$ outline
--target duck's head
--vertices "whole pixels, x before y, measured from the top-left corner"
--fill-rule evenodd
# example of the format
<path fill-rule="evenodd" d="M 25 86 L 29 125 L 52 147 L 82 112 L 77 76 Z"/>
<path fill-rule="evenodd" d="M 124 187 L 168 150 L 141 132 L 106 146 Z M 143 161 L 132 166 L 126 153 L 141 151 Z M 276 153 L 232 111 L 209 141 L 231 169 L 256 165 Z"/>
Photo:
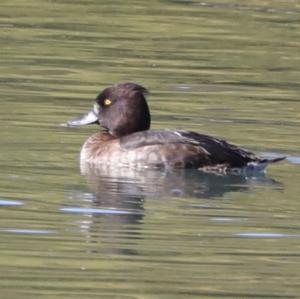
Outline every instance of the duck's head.
<path fill-rule="evenodd" d="M 97 97 L 93 109 L 79 119 L 72 120 L 67 123 L 70 126 L 79 126 L 93 123 L 97 123 L 115 137 L 121 137 L 132 133 L 149 129 L 151 120 L 149 110 L 145 97 L 147 90 L 140 85 L 132 83 L 122 83 L 114 85 L 103 90 Z"/>

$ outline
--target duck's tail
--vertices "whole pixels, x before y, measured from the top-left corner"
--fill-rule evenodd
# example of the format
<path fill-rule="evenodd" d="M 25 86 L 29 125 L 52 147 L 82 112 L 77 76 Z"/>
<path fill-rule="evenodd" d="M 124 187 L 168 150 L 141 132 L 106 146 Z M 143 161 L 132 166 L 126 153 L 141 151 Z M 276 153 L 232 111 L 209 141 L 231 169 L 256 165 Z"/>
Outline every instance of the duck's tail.
<path fill-rule="evenodd" d="M 280 156 L 282 157 L 270 158 L 263 159 L 259 162 L 262 163 L 268 163 L 266 164 L 274 163 L 284 160 L 288 157 L 284 156 Z"/>
<path fill-rule="evenodd" d="M 284 156 L 280 157 L 272 158 L 262 158 L 257 161 L 249 162 L 246 167 L 247 172 L 248 171 L 252 171 L 259 172 L 264 171 L 266 167 L 270 164 L 279 162 L 287 158 Z"/>

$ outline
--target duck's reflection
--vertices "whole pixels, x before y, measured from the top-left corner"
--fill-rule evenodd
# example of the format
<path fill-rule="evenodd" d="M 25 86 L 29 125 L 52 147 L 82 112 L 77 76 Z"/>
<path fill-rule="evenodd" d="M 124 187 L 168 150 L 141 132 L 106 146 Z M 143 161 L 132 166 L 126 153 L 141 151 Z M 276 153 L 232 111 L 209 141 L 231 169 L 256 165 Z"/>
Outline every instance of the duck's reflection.
<path fill-rule="evenodd" d="M 145 212 L 144 209 L 145 199 L 152 200 L 150 199 L 168 200 L 180 197 L 188 198 L 219 199 L 229 192 L 246 192 L 256 182 L 276 184 L 274 181 L 263 175 L 252 178 L 241 176 L 220 176 L 213 174 L 209 174 L 194 170 L 180 170 L 166 171 L 150 169 L 139 170 L 127 168 L 99 167 L 92 167 L 88 164 L 81 164 L 81 173 L 86 177 L 89 189 L 93 194 L 93 198 L 89 221 L 84 226 L 84 232 L 89 242 L 99 245 L 96 250 L 114 252 L 125 254 L 136 254 L 135 246 L 129 246 L 142 238 L 141 228 L 139 224 L 143 224 Z M 126 238 L 126 246 L 121 245 Z"/>
<path fill-rule="evenodd" d="M 218 175 L 211 173 L 206 173 L 193 169 L 181 169 L 171 171 L 154 169 L 142 169 L 103 167 L 94 167 L 88 164 L 81 164 L 81 172 L 87 179 L 89 185 L 96 197 L 96 202 L 100 204 L 110 204 L 115 207 L 131 208 L 135 206 L 140 208 L 144 198 L 149 197 L 167 198 L 172 197 L 193 197 L 207 199 L 220 198 L 229 192 L 247 191 L 253 182 L 268 183 L 276 184 L 275 181 L 262 174 L 251 177 L 232 175 Z"/>

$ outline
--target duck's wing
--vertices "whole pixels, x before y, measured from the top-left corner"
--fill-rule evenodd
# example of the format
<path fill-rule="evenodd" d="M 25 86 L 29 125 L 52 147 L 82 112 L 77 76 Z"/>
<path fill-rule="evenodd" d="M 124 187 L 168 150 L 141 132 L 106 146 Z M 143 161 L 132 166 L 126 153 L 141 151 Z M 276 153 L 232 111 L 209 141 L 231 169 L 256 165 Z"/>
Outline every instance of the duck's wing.
<path fill-rule="evenodd" d="M 187 131 L 177 130 L 171 130 L 166 129 L 162 130 L 148 130 L 139 132 L 124 136 L 120 138 L 120 145 L 126 149 L 135 149 L 141 147 L 154 145 L 169 144 L 180 143 L 199 145 L 199 142 L 196 140 L 187 136 L 185 136 L 180 132 L 184 132 L 188 133 Z"/>
<path fill-rule="evenodd" d="M 207 135 L 193 132 L 185 131 L 180 131 L 183 135 L 198 141 L 200 146 L 210 153 L 211 158 L 214 164 L 227 164 L 231 167 L 242 167 L 246 165 L 250 162 L 257 162 L 261 159 L 250 151 L 247 150 L 236 145 L 230 143 L 225 140 Z"/>
<path fill-rule="evenodd" d="M 206 153 L 207 158 L 210 162 L 211 165 L 226 164 L 230 167 L 242 167 L 251 162 L 259 161 L 260 159 L 251 152 L 229 143 L 226 141 L 221 139 L 206 135 L 184 130 L 146 130 L 148 131 L 139 132 L 125 136 L 120 139 L 120 146 L 126 149 L 135 149 L 141 147 L 153 145 L 176 144 L 182 144 L 191 145 L 201 150 L 202 153 Z"/>

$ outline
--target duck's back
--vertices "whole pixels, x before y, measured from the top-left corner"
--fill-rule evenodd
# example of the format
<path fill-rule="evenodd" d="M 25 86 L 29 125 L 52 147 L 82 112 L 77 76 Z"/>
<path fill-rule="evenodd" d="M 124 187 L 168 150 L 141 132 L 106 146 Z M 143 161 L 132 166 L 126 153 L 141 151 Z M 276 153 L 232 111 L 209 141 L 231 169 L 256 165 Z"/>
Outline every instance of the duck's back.
<path fill-rule="evenodd" d="M 217 170 L 224 171 L 225 169 L 242 168 L 252 163 L 259 163 L 264 160 L 257 157 L 252 153 L 220 139 L 205 135 L 183 130 L 147 130 L 138 132 L 114 139 L 109 137 L 109 134 L 102 133 L 98 133 L 90 137 L 83 146 L 81 153 L 81 160 L 92 163 L 126 166 L 149 167 L 158 167 L 193 168 L 200 168 L 204 170 Z"/>

